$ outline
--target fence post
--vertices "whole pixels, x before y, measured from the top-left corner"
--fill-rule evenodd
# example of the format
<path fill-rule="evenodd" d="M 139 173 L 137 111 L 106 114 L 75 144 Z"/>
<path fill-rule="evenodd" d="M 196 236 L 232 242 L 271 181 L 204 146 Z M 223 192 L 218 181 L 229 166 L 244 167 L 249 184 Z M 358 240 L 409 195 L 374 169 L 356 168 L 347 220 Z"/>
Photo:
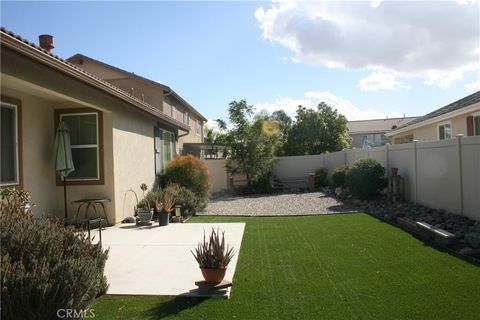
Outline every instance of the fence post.
<path fill-rule="evenodd" d="M 458 154 L 459 174 L 459 186 L 458 191 L 459 189 L 460 205 L 460 214 L 463 215 L 464 213 L 463 189 L 463 180 L 462 173 L 463 175 L 462 164 L 462 140 L 463 134 L 457 134 L 457 150 Z"/>
<path fill-rule="evenodd" d="M 386 143 L 385 147 L 386 151 L 385 150 L 386 154 L 386 173 L 388 177 L 390 174 L 390 164 L 389 153 L 389 149 L 390 143 Z"/>
<path fill-rule="evenodd" d="M 414 140 L 413 142 L 414 166 L 414 204 L 417 204 L 418 196 L 417 174 L 417 144 L 418 140 Z"/>

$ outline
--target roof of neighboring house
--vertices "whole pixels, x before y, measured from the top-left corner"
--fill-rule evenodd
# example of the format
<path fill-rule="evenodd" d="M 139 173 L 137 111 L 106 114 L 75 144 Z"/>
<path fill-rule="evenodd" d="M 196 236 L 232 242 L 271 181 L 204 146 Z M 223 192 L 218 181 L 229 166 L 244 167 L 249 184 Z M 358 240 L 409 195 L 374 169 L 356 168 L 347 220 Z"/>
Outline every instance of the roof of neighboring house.
<path fill-rule="evenodd" d="M 154 85 L 160 88 L 167 93 L 172 95 L 183 104 L 192 112 L 199 116 L 201 120 L 206 121 L 207 119 L 197 110 L 191 105 L 172 89 L 168 86 L 136 74 L 111 65 L 106 63 L 84 55 L 79 53 L 78 53 L 73 56 L 67 59 L 67 61 L 74 61 L 80 59 L 89 60 L 93 62 L 115 70 L 125 74 L 130 77 L 134 77 L 140 80 Z"/>
<path fill-rule="evenodd" d="M 390 133 L 390 135 L 397 133 L 399 131 L 405 131 L 406 128 L 410 129 L 411 126 L 419 127 L 428 124 L 427 121 L 439 117 L 444 116 L 448 116 L 448 114 L 453 113 L 467 107 L 471 106 L 475 104 L 480 103 L 480 90 L 474 93 L 456 101 L 445 106 L 435 110 L 404 125 L 399 127 L 395 130 Z"/>
<path fill-rule="evenodd" d="M 190 127 L 170 117 L 156 108 L 148 104 L 113 85 L 89 73 L 77 66 L 44 49 L 12 32 L 0 26 L 0 41 L 2 45 L 22 54 L 41 63 L 45 64 L 70 76 L 94 86 L 99 89 L 122 100 L 138 109 L 147 113 L 172 125 L 185 131 L 189 131 Z"/>
<path fill-rule="evenodd" d="M 381 132 L 387 132 L 406 124 L 416 119 L 416 117 L 404 117 L 400 118 L 393 118 L 377 119 L 367 120 L 349 121 L 347 124 L 348 129 L 350 134 L 370 133 Z"/>

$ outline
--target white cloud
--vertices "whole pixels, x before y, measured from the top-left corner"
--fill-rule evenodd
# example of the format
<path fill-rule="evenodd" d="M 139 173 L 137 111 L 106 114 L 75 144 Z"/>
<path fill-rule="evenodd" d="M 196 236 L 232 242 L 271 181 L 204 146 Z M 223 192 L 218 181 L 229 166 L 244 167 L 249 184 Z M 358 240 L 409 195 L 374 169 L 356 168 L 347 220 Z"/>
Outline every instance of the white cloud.
<path fill-rule="evenodd" d="M 361 108 L 355 105 L 350 101 L 334 94 L 328 91 L 309 91 L 304 94 L 304 97 L 299 98 L 281 97 L 272 102 L 261 103 L 257 103 L 254 105 L 257 111 L 264 110 L 271 112 L 282 109 L 288 114 L 293 117 L 300 104 L 306 107 L 315 108 L 320 102 L 324 102 L 332 107 L 337 109 L 338 112 L 346 116 L 348 120 L 380 119 L 388 117 L 400 117 L 403 115 L 398 112 L 383 112 L 373 108 Z"/>
<path fill-rule="evenodd" d="M 282 45 L 293 51 L 295 60 L 306 63 L 353 69 L 386 69 L 421 78 L 428 84 L 435 85 L 445 88 L 464 77 L 465 73 L 480 70 L 480 60 L 479 41 L 480 37 L 478 1 L 463 0 L 459 2 L 447 1 L 385 1 L 373 0 L 369 2 L 363 1 L 328 1 L 274 2 L 267 8 L 260 7 L 256 10 L 255 15 L 265 39 Z"/>
<path fill-rule="evenodd" d="M 393 73 L 377 71 L 375 71 L 368 76 L 364 78 L 360 79 L 360 80 L 357 86 L 361 91 L 371 91 L 388 90 L 405 89 L 409 89 L 410 87 L 401 81 L 397 80 L 398 76 Z"/>

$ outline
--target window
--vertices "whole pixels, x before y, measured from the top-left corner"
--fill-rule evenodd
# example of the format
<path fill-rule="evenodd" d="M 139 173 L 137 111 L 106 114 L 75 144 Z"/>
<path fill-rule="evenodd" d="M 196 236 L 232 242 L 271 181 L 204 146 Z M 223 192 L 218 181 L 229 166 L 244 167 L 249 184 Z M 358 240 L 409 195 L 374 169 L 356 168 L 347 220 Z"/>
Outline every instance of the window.
<path fill-rule="evenodd" d="M 176 111 L 177 111 L 176 109 L 172 104 L 171 109 L 171 117 L 174 119 L 176 119 Z"/>
<path fill-rule="evenodd" d="M 173 159 L 174 151 L 174 134 L 170 132 L 166 131 L 163 131 L 163 168 L 167 165 L 169 161 Z"/>
<path fill-rule="evenodd" d="M 363 147 L 371 146 L 372 147 L 380 146 L 385 145 L 388 141 L 388 140 L 384 134 L 378 133 L 380 134 L 372 134 L 364 135 L 363 138 Z"/>
<path fill-rule="evenodd" d="M 70 138 L 72 150 L 72 158 L 76 170 L 69 174 L 67 181 L 74 184 L 103 184 L 103 161 L 102 120 L 101 113 L 92 109 L 73 109 L 71 110 L 63 110 L 59 111 L 58 121 L 64 121 L 70 131 Z"/>
<path fill-rule="evenodd" d="M 173 159 L 175 152 L 175 135 L 172 133 L 161 129 L 157 125 L 154 129 L 154 138 L 155 160 L 155 174 L 160 175 L 168 162 Z"/>
<path fill-rule="evenodd" d="M 20 101 L 2 96 L 0 111 L 0 123 L 1 127 L 0 146 L 1 147 L 0 154 L 0 165 L 1 169 L 0 174 L 0 186 L 19 186 L 21 183 L 20 164 L 21 164 L 19 144 L 20 140 L 19 136 L 20 132 Z"/>
<path fill-rule="evenodd" d="M 185 111 L 183 115 L 183 123 L 187 125 L 189 125 L 190 120 L 189 117 L 189 113 Z"/>
<path fill-rule="evenodd" d="M 197 135 L 201 135 L 201 127 L 200 122 L 199 120 L 195 120 L 195 131 Z"/>
<path fill-rule="evenodd" d="M 413 142 L 414 137 L 413 134 L 412 134 L 398 138 L 395 139 L 395 143 L 398 144 L 409 143 Z"/>
<path fill-rule="evenodd" d="M 452 137 L 452 130 L 451 123 L 443 123 L 438 126 L 438 139 L 440 140 L 451 139 Z"/>
<path fill-rule="evenodd" d="M 480 136 L 480 116 L 476 116 L 473 118 L 474 126 L 474 135 L 476 136 Z"/>

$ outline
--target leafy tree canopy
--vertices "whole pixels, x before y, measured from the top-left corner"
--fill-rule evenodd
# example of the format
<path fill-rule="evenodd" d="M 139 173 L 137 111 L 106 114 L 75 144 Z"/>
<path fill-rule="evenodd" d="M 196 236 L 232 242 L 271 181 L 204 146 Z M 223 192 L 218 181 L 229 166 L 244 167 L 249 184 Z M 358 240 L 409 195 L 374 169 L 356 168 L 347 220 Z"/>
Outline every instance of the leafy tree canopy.
<path fill-rule="evenodd" d="M 275 153 L 279 143 L 279 139 L 280 133 L 278 121 L 272 121 L 267 113 L 260 113 L 253 117 L 253 106 L 247 104 L 246 100 L 232 101 L 229 105 L 229 118 L 232 129 L 227 129 L 226 122 L 222 120 L 217 120 L 222 131 L 225 132 L 225 143 L 227 147 L 227 157 L 226 168 L 228 173 L 232 175 L 242 174 L 246 177 L 248 185 L 251 186 L 257 182 L 261 178 L 268 176 L 272 170 L 275 159 Z"/>
<path fill-rule="evenodd" d="M 350 146 L 350 138 L 348 134 L 347 123 L 347 119 L 329 106 L 323 102 L 318 105 L 317 110 L 309 109 L 300 105 L 297 112 L 295 121 L 288 132 L 287 140 L 283 146 L 285 155 L 308 155 L 339 151 Z"/>

